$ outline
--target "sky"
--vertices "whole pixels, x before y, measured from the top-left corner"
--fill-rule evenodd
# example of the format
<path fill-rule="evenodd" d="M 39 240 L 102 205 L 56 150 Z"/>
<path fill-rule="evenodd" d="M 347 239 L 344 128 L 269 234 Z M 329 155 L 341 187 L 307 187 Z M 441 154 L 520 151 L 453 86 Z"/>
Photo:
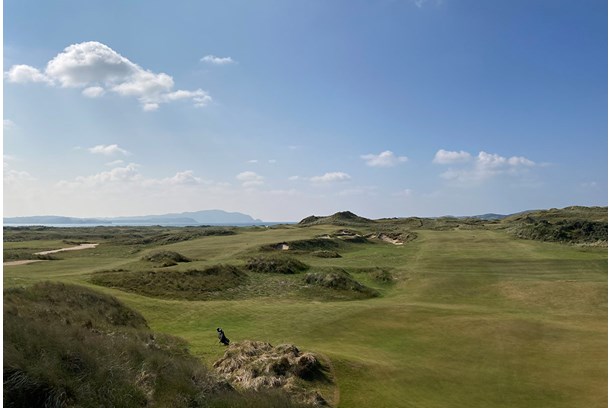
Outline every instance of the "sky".
<path fill-rule="evenodd" d="M 514 1 L 454 0 L 140 1 L 4 0 L 3 195 L 4 216 L 49 215 L 88 217 L 145 215 L 214 209 L 242 212 L 267 221 L 297 221 L 309 215 L 327 215 L 344 209 L 369 218 L 503 213 L 576 205 L 607 205 L 607 2 L 603 0 L 518 0 Z"/>

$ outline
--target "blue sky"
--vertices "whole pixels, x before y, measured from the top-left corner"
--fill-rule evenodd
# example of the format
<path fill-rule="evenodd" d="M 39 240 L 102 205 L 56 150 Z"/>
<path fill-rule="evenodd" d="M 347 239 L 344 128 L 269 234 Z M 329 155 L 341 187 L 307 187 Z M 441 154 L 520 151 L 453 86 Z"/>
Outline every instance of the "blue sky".
<path fill-rule="evenodd" d="M 378 1 L 132 1 L 56 1 L 4 0 L 4 215 L 116 216 L 217 209 L 243 212 L 264 220 L 295 221 L 312 214 L 323 215 L 346 209 L 368 217 L 463 215 L 579 205 L 607 205 L 607 3 L 603 1 L 382 0 Z"/>

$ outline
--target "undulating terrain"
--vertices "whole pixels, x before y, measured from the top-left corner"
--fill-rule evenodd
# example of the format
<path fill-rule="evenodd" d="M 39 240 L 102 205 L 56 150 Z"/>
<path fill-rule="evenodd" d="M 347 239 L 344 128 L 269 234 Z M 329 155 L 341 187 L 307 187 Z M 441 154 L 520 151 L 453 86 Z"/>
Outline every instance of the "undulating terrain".
<path fill-rule="evenodd" d="M 326 405 L 345 407 L 606 407 L 607 399 L 607 207 L 571 207 L 566 209 L 523 213 L 499 219 L 457 218 L 402 218 L 370 220 L 345 212 L 325 217 L 309 216 L 298 224 L 267 227 L 126 227 L 66 228 L 28 227 L 4 228 L 4 261 L 25 261 L 4 267 L 4 405 L 25 407 L 35 399 L 67 406 L 244 406 L 277 406 Z M 93 248 L 36 255 L 40 252 L 85 244 L 99 244 Z M 219 344 L 215 328 L 222 327 L 231 342 L 229 349 Z M 101 392 L 96 386 L 111 377 Z"/>

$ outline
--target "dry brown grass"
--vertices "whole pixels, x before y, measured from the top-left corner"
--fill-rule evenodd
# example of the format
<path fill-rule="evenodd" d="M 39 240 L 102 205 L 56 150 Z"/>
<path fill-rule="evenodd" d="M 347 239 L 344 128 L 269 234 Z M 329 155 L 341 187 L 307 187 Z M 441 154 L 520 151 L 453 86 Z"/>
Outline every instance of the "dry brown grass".
<path fill-rule="evenodd" d="M 214 368 L 237 388 L 245 390 L 280 389 L 290 394 L 298 402 L 313 406 L 327 406 L 328 404 L 319 391 L 313 388 L 319 382 L 329 382 L 323 366 L 314 354 L 307 352 L 300 352 L 296 346 L 289 344 L 282 344 L 274 347 L 270 343 L 248 340 L 230 345 L 222 358 L 214 363 Z"/>

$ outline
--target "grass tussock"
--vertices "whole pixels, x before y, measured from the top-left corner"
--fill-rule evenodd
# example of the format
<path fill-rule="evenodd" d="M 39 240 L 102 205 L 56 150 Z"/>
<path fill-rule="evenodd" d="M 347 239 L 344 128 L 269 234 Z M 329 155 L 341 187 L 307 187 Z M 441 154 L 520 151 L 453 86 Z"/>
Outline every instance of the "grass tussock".
<path fill-rule="evenodd" d="M 320 250 L 318 251 L 314 251 L 312 254 L 313 256 L 321 258 L 341 258 L 341 256 L 338 252 L 334 251 L 324 250 Z"/>
<path fill-rule="evenodd" d="M 254 257 L 248 259 L 245 266 L 248 271 L 259 273 L 293 274 L 295 274 L 310 269 L 308 265 L 292 257 Z"/>
<path fill-rule="evenodd" d="M 377 297 L 380 294 L 375 290 L 362 284 L 357 281 L 347 272 L 341 269 L 336 269 L 326 272 L 307 273 L 304 277 L 304 282 L 312 288 L 324 289 L 327 290 L 331 298 L 347 298 L 352 299 Z"/>
<path fill-rule="evenodd" d="M 239 389 L 258 391 L 264 389 L 282 389 L 293 397 L 294 401 L 309 406 L 328 406 L 327 402 L 314 387 L 319 382 L 329 382 L 323 366 L 314 354 L 307 352 L 301 352 L 296 346 L 289 344 L 282 344 L 274 347 L 269 343 L 257 341 L 243 341 L 229 346 L 223 357 L 217 361 L 213 365 L 217 372 Z"/>
<path fill-rule="evenodd" d="M 94 284 L 115 288 L 148 296 L 177 299 L 194 300 L 203 300 L 208 299 L 211 292 L 218 292 L 234 288 L 243 284 L 247 278 L 246 274 L 235 266 L 223 265 L 217 265 L 203 269 L 195 269 L 183 272 L 158 271 L 136 272 L 101 272 L 94 274 L 91 280 Z"/>
<path fill-rule="evenodd" d="M 177 252 L 171 251 L 161 250 L 152 252 L 142 257 L 142 260 L 150 262 L 155 263 L 161 264 L 161 266 L 173 266 L 179 263 L 190 262 L 192 260 Z"/>

